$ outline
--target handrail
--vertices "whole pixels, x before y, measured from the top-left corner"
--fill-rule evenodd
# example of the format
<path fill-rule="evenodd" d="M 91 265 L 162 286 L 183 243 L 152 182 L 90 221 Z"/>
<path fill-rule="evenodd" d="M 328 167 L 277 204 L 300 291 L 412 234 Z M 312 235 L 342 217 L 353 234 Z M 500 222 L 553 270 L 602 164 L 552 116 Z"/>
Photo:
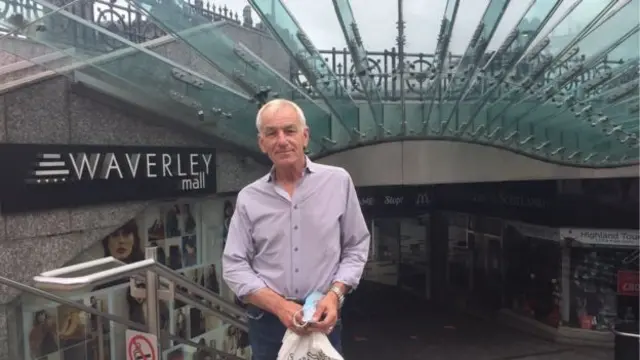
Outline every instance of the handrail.
<path fill-rule="evenodd" d="M 129 264 L 124 263 L 112 257 L 90 261 L 41 273 L 41 275 L 33 277 L 37 287 L 49 290 L 68 291 L 80 289 L 90 286 L 94 286 L 130 277 L 144 271 L 151 271 L 175 284 L 184 288 L 189 292 L 201 297 L 222 309 L 226 312 L 244 319 L 245 311 L 241 308 L 200 285 L 191 281 L 176 273 L 171 269 L 153 259 L 147 259 Z M 109 263 L 122 264 L 118 267 L 101 271 L 88 275 L 76 277 L 60 277 L 63 275 L 82 270 L 88 270 L 94 267 L 105 265 Z"/>
<path fill-rule="evenodd" d="M 68 306 L 93 315 L 101 317 L 119 324 L 127 326 L 129 328 L 143 332 L 150 331 L 147 325 L 137 323 L 123 317 L 100 311 L 92 307 L 79 302 L 76 302 L 18 282 L 4 277 L 0 276 L 0 284 L 16 289 L 22 292 L 46 299 L 53 302 Z M 190 340 L 181 338 L 174 335 L 163 329 L 162 334 L 170 340 L 185 345 L 199 349 L 203 349 L 211 352 L 215 355 L 219 354 L 226 359 L 237 360 L 244 360 L 233 354 L 229 354 L 219 350 L 207 346 L 203 346 Z M 190 303 L 192 301 L 185 297 L 184 302 L 197 307 L 196 302 Z M 202 305 L 204 308 L 200 309 L 209 312 L 213 312 L 218 315 L 214 310 Z M 243 330 L 247 330 L 245 324 Z M 239 320 L 233 320 L 236 322 Z"/>
<path fill-rule="evenodd" d="M 609 329 L 614 335 L 619 336 L 630 337 L 638 339 L 640 339 L 640 333 L 633 333 L 620 331 L 616 329 L 615 328 L 616 323 L 611 323 L 613 324 L 609 324 Z"/>

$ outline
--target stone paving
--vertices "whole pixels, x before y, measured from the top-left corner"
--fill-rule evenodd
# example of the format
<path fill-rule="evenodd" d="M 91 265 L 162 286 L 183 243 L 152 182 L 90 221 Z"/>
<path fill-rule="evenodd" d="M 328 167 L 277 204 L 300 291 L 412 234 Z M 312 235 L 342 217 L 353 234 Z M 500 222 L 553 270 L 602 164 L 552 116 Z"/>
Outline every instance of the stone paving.
<path fill-rule="evenodd" d="M 589 349 L 577 349 L 571 351 L 554 354 L 542 355 L 528 356 L 517 360 L 614 360 L 613 350 Z"/>
<path fill-rule="evenodd" d="M 513 360 L 613 360 L 613 350 L 583 348 L 577 349 L 571 346 L 551 342 L 522 333 L 487 320 L 472 317 L 453 311 L 418 309 L 409 302 L 399 303 L 396 296 L 396 302 L 386 302 L 393 305 L 380 306 L 368 305 L 367 309 L 359 312 L 347 311 L 343 319 L 345 327 L 343 335 L 345 360 Z"/>
<path fill-rule="evenodd" d="M 454 314 L 440 313 L 433 313 L 428 316 L 424 314 L 403 319 L 361 320 L 345 320 L 344 347 L 347 360 L 458 360 L 609 360 L 613 360 L 613 352 L 608 350 L 594 349 L 576 349 L 568 345 L 558 344 L 524 334 L 489 322 Z"/>

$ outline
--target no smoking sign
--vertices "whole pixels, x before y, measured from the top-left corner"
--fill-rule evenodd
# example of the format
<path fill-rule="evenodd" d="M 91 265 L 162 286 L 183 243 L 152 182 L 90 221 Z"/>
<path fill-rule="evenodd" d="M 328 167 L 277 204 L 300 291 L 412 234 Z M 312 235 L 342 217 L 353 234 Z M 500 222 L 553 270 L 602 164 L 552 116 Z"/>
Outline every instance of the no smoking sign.
<path fill-rule="evenodd" d="M 127 360 L 158 360 L 158 351 L 157 336 L 147 333 L 140 332 L 132 330 L 126 330 Z"/>

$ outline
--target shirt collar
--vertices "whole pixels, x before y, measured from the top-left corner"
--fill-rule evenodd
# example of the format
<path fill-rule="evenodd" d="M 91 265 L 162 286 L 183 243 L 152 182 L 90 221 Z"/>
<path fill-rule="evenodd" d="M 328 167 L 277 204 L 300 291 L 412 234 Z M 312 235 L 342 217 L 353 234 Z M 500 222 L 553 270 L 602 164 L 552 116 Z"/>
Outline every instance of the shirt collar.
<path fill-rule="evenodd" d="M 305 167 L 302 174 L 304 177 L 304 175 L 312 173 L 316 171 L 316 164 L 311 161 L 306 155 L 305 157 Z M 267 182 L 272 182 L 275 177 L 275 168 L 276 167 L 272 166 L 269 173 L 267 178 Z"/>

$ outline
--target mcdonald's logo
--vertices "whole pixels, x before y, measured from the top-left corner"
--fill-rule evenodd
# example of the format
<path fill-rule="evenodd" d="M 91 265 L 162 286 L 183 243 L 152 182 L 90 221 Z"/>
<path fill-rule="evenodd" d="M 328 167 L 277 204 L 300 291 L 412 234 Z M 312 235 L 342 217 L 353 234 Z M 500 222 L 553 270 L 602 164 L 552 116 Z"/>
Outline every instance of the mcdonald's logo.
<path fill-rule="evenodd" d="M 416 195 L 416 198 L 415 205 L 419 206 L 422 205 L 427 205 L 431 202 L 430 201 L 428 194 L 425 192 L 424 192 Z"/>

